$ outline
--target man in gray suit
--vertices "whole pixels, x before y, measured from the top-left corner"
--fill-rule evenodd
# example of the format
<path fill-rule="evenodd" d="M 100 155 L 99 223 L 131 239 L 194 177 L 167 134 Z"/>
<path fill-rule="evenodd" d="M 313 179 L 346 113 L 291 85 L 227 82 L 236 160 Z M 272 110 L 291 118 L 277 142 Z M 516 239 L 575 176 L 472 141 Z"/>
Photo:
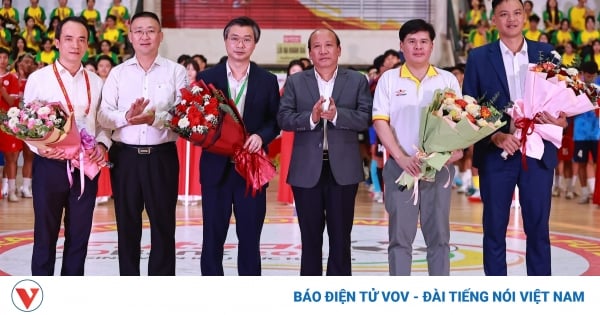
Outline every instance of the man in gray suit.
<path fill-rule="evenodd" d="M 292 186 L 301 234 L 302 247 L 301 268 L 300 275 L 323 275 L 322 251 L 324 227 L 327 226 L 329 242 L 329 254 L 326 275 L 351 275 L 351 233 L 353 222 L 355 201 L 358 185 L 365 178 L 359 149 L 358 132 L 367 129 L 371 120 L 372 106 L 372 99 L 365 76 L 355 71 L 337 66 L 341 52 L 340 39 L 332 29 L 317 29 L 311 33 L 308 42 L 309 55 L 315 68 L 291 75 L 286 81 L 277 119 L 281 129 L 295 132 L 295 137 L 287 182 Z"/>

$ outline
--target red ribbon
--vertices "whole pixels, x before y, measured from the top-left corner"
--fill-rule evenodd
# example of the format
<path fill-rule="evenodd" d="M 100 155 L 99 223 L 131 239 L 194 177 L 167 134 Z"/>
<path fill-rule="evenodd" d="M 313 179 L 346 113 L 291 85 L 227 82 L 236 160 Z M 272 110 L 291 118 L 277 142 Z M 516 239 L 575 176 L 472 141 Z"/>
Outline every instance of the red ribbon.
<path fill-rule="evenodd" d="M 251 190 L 252 197 L 255 197 L 256 193 L 262 190 L 262 187 L 266 184 L 275 176 L 276 172 L 275 167 L 269 159 L 265 152 L 262 150 L 256 153 L 250 153 L 247 149 L 239 148 L 235 151 L 233 158 L 235 165 L 235 170 L 246 180 L 246 193 Z"/>
<path fill-rule="evenodd" d="M 527 136 L 533 134 L 535 126 L 535 120 L 541 115 L 538 113 L 532 118 L 519 118 L 515 120 L 515 127 L 521 130 L 521 136 L 520 140 L 521 150 L 522 156 L 521 157 L 524 170 L 527 170 L 526 155 L 526 146 Z"/>

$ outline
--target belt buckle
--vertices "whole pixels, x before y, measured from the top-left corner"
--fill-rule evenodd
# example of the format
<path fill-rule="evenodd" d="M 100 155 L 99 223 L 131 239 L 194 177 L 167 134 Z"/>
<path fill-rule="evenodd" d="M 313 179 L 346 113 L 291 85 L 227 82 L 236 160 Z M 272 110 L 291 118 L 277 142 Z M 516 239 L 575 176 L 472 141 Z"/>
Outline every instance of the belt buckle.
<path fill-rule="evenodd" d="M 151 153 L 151 149 L 153 148 L 147 147 L 140 147 L 142 148 L 137 148 L 137 150 L 138 154 L 143 155 L 149 155 Z"/>

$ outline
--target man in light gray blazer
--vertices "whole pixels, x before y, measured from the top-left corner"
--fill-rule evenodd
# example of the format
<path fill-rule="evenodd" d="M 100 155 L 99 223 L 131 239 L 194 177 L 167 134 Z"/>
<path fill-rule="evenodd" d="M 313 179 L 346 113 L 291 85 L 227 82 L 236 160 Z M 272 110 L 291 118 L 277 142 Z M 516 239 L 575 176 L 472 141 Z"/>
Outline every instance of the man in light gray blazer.
<path fill-rule="evenodd" d="M 358 132 L 366 130 L 371 122 L 372 108 L 372 99 L 365 76 L 355 71 L 337 66 L 341 52 L 340 39 L 332 29 L 317 29 L 311 33 L 308 42 L 309 55 L 315 68 L 292 75 L 287 78 L 277 118 L 281 129 L 295 132 L 292 154 L 287 182 L 292 186 L 301 234 L 302 248 L 301 268 L 300 275 L 323 275 L 322 252 L 324 227 L 327 226 L 329 242 L 329 252 L 326 275 L 351 275 L 351 233 L 353 222 L 355 201 L 358 185 L 364 178 L 363 164 L 359 150 Z"/>

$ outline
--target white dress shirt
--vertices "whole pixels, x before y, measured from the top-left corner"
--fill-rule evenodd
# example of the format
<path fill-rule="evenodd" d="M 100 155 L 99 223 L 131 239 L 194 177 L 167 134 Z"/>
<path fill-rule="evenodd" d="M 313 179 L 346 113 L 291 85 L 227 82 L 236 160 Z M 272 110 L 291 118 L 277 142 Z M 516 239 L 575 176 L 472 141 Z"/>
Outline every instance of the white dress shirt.
<path fill-rule="evenodd" d="M 97 120 L 97 111 L 99 106 L 103 82 L 101 78 L 94 73 L 88 71 L 81 66 L 74 76 L 56 60 L 57 70 L 64 85 L 74 110 L 74 119 L 77 125 L 78 131 L 85 127 L 89 134 L 96 135 L 96 141 L 103 143 L 108 147 L 111 145 L 110 134 L 108 130 L 100 127 Z M 66 99 L 55 75 L 52 64 L 45 67 L 34 72 L 28 77 L 24 92 L 23 99 L 25 105 L 36 100 L 50 102 L 60 102 L 65 112 L 69 112 Z M 86 82 L 83 72 L 87 72 L 90 84 L 91 102 L 88 114 L 86 116 L 86 109 L 88 106 L 88 98 Z M 37 148 L 30 146 L 33 152 L 37 153 Z"/>
<path fill-rule="evenodd" d="M 142 68 L 135 56 L 112 69 L 107 78 L 102 91 L 102 100 L 98 117 L 101 125 L 106 128 L 113 130 L 112 140 L 132 145 L 156 145 L 177 140 L 179 136 L 164 125 L 172 116 L 167 112 L 181 101 L 181 94 L 180 90 L 186 86 L 186 71 L 183 66 L 165 58 L 158 56 L 147 72 Z M 146 110 L 154 109 L 155 113 L 155 119 L 152 125 L 143 124 L 137 125 L 129 125 L 125 117 L 126 113 L 136 99 L 142 97 L 150 100 Z"/>
<path fill-rule="evenodd" d="M 506 73 L 511 101 L 515 101 L 523 97 L 523 91 L 525 84 L 525 80 L 529 65 L 529 60 L 527 50 L 527 42 L 525 39 L 521 48 L 517 53 L 513 53 L 500 39 L 499 43 L 502 55 L 504 66 Z"/>
<path fill-rule="evenodd" d="M 240 102 L 236 103 L 236 107 L 241 116 L 243 117 L 245 105 L 245 100 L 247 92 L 248 84 L 247 80 L 249 77 L 250 65 L 249 63 L 245 74 L 239 81 L 234 78 L 232 71 L 230 67 L 229 63 L 226 63 L 227 74 L 229 91 L 228 92 L 232 95 L 228 95 L 230 99 L 234 100 L 234 101 L 238 98 L 238 94 L 241 93 L 243 94 L 239 97 L 239 101 Z"/>
<path fill-rule="evenodd" d="M 314 73 L 318 84 L 319 94 L 327 101 L 323 103 L 324 107 L 323 110 L 329 110 L 329 99 L 332 95 L 333 90 L 338 71 L 337 67 L 332 77 L 329 81 L 325 81 L 319 74 L 315 69 Z M 324 137 L 323 150 L 328 150 L 327 137 L 327 123 L 328 122 L 324 121 Z M 315 128 L 317 124 L 312 121 L 312 116 L 309 117 L 311 130 Z M 337 111 L 332 122 L 334 126 L 336 125 L 337 115 Z"/>

